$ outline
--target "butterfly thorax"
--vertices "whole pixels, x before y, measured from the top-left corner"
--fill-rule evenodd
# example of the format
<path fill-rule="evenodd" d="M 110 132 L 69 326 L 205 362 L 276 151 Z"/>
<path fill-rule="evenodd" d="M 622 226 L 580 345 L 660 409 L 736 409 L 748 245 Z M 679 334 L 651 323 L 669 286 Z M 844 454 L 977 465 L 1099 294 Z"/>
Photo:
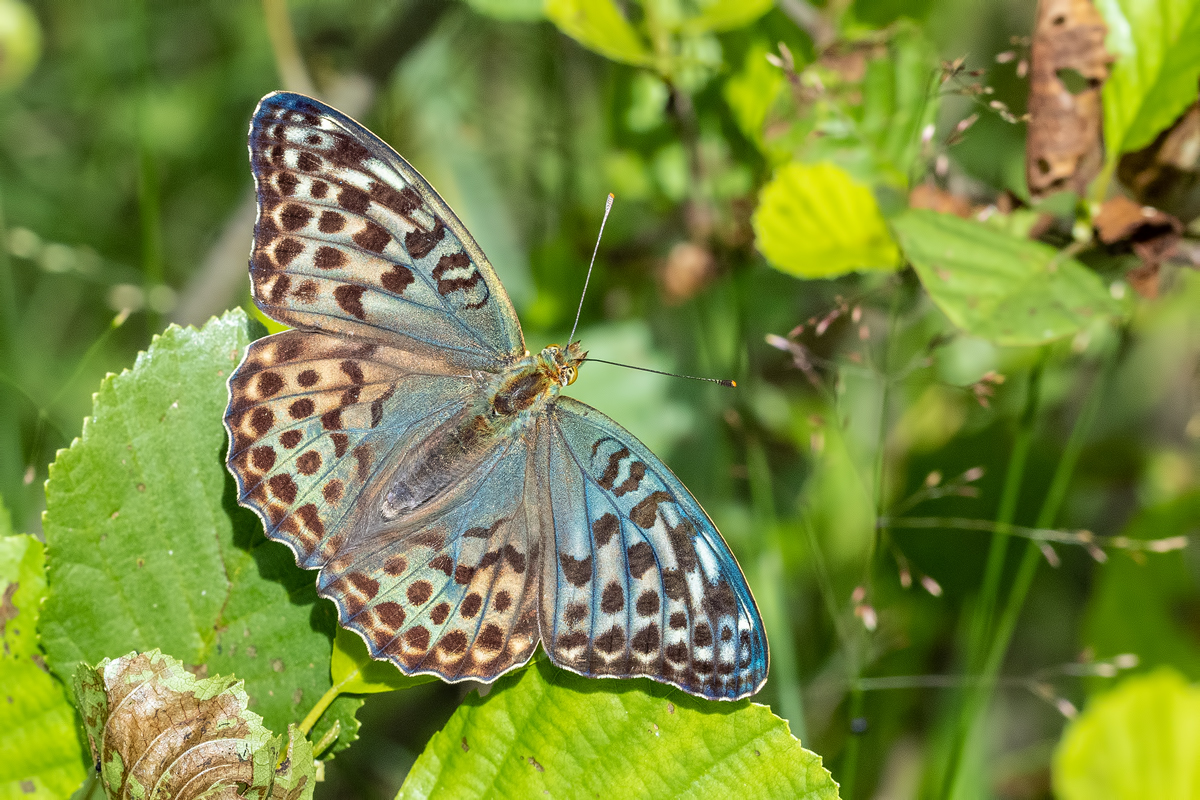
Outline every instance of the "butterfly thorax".
<path fill-rule="evenodd" d="M 579 364 L 586 356 L 575 343 L 565 349 L 552 344 L 538 354 L 524 357 L 502 372 L 484 379 L 484 390 L 459 412 L 448 419 L 405 455 L 392 477 L 381 508 L 383 518 L 388 521 L 414 512 L 432 502 L 474 470 L 495 448 L 519 435 L 564 387 L 575 381 Z"/>

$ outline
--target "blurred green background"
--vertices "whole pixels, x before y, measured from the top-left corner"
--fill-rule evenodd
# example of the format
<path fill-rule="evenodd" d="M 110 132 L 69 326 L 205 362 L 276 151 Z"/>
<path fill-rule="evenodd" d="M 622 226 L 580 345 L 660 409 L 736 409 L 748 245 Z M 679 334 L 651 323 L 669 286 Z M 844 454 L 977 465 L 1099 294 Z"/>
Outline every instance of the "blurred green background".
<path fill-rule="evenodd" d="M 988 103 L 1022 114 L 1029 84 L 1021 73 L 1036 9 L 1028 0 L 866 0 L 823 7 L 783 0 L 726 24 L 674 26 L 670 69 L 622 62 L 586 49 L 545 18 L 540 0 L 210 2 L 0 0 L 0 493 L 19 530 L 38 533 L 47 463 L 78 434 L 101 377 L 124 369 L 169 322 L 196 325 L 236 304 L 251 310 L 246 269 L 254 212 L 245 130 L 258 98 L 277 88 L 312 92 L 363 121 L 425 174 L 482 243 L 515 303 L 531 350 L 564 338 L 571 324 L 608 191 L 617 194 L 584 307 L 579 337 L 594 356 L 635 365 L 738 380 L 737 390 L 589 364 L 571 393 L 618 419 L 665 459 L 712 515 L 746 570 L 772 638 L 772 677 L 760 695 L 841 781 L 845 798 L 939 796 L 958 728 L 982 722 L 985 731 L 962 750 L 963 796 L 1050 797 L 1051 755 L 1069 716 L 1134 660 L 1104 661 L 1132 652 L 1140 671 L 1167 663 L 1200 678 L 1200 565 L 1191 549 L 1161 554 L 1110 548 L 1105 564 L 1084 546 L 1061 545 L 1036 574 L 990 704 L 973 716 L 962 710 L 964 652 L 992 535 L 947 524 L 948 519 L 996 520 L 1015 438 L 1030 447 L 1009 519 L 1034 526 L 1081 410 L 1096 415 L 1072 446 L 1077 461 L 1052 528 L 1153 539 L 1194 533 L 1200 513 L 1196 466 L 1200 433 L 1200 284 L 1189 270 L 1168 270 L 1159 299 L 1129 299 L 1130 320 L 1120 328 L 1099 322 L 1070 339 L 1041 347 L 1005 347 L 955 331 L 908 269 L 804 281 L 771 267 L 756 248 L 751 216 L 774 169 L 800 151 L 836 161 L 871 187 L 885 217 L 904 206 L 908 191 L 932 175 L 948 193 L 981 206 L 1024 202 L 1024 128 Z M 391 798 L 417 754 L 455 708 L 467 688 L 435 684 L 368 698 L 360 741 L 330 763 L 317 797 Z M 801 70 L 821 53 L 827 105 L 788 106 L 784 60 Z M 988 97 L 946 90 L 940 61 L 961 58 Z M 693 14 L 695 2 L 628 4 L 634 22 L 654 30 L 652 13 Z M 1111 278 L 1129 264 L 1105 252 L 1087 262 Z M 877 540 L 878 518 L 917 517 Z M 883 121 L 873 121 L 879 79 L 890 87 Z M 803 324 L 799 349 L 767 343 Z M 931 120 L 929 136 L 879 144 L 897 131 L 920 131 Z M 1021 560 L 1014 546 L 1000 579 L 1008 586 Z M 956 124 L 975 112 L 980 120 L 955 139 Z M 1055 213 L 1071 231 L 1071 203 Z"/>

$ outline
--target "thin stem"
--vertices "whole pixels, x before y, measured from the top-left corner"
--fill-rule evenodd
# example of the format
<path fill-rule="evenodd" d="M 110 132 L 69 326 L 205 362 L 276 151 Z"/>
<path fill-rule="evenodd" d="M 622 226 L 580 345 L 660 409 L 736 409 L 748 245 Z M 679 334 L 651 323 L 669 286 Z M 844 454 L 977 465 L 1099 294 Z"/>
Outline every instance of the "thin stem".
<path fill-rule="evenodd" d="M 779 697 L 779 710 L 782 716 L 789 721 L 793 734 L 802 741 L 806 740 L 807 732 L 796 656 L 786 609 L 787 602 L 782 547 L 776 521 L 769 463 L 761 443 L 754 436 L 748 436 L 746 444 L 748 473 L 752 502 L 761 528 L 768 531 L 766 545 L 759 557 L 759 586 L 758 599 L 771 647 L 772 668 Z"/>
<path fill-rule="evenodd" d="M 310 77 L 299 50 L 285 0 L 263 0 L 263 9 L 266 27 L 282 85 L 287 90 L 316 97 L 316 89 Z"/>
<path fill-rule="evenodd" d="M 1045 348 L 1030 372 L 1025 404 L 1008 464 L 996 521 L 998 530 L 992 539 L 985 568 L 984 581 L 970 625 L 966 663 L 967 674 L 973 674 L 981 670 L 1000 590 L 1000 584 L 1007 555 L 1009 539 L 1009 527 L 1014 519 L 1036 420 L 1040 395 L 1040 387 L 1048 353 Z M 945 797 L 953 797 L 954 787 L 959 783 L 961 766 L 970 738 L 970 731 L 977 723 L 972 693 L 957 703 L 958 712 L 952 722 L 952 732 L 943 786 L 950 792 Z"/>
<path fill-rule="evenodd" d="M 991 699 L 989 684 L 994 684 L 1006 654 L 1041 558 L 1036 542 L 1031 540 L 1027 543 L 1015 578 L 986 655 L 979 687 L 971 695 L 966 717 L 976 722 L 968 727 L 955 763 L 961 763 L 962 754 L 974 747 L 981 732 L 977 723 Z M 1117 362 L 1118 348 L 1114 346 L 1106 355 L 1101 371 L 1094 382 L 1077 419 L 1056 469 L 1036 522 L 1037 528 L 1046 528 L 1053 524 L 1062 505 L 1085 441 L 1091 430 L 1106 386 Z M 961 790 L 962 774 L 956 770 L 951 776 L 949 796 L 954 797 Z"/>
<path fill-rule="evenodd" d="M 298 729 L 302 735 L 307 736 L 325 711 L 341 692 L 341 684 L 334 684 L 322 696 L 299 724 Z"/>

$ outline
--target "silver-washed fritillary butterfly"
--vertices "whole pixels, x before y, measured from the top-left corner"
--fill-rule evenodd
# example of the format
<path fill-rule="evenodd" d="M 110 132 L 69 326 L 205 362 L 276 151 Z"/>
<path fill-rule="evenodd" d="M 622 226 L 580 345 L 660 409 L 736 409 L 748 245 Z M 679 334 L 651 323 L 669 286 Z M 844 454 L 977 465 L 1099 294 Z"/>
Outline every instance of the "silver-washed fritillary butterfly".
<path fill-rule="evenodd" d="M 230 380 L 228 466 L 238 481 L 239 500 L 262 517 L 267 536 L 290 546 L 300 567 L 318 570 L 318 592 L 336 604 L 341 624 L 362 636 L 374 658 L 392 660 L 403 673 L 488 681 L 529 659 L 540 639 L 554 664 L 586 676 L 649 676 L 705 698 L 736 699 L 757 692 L 766 678 L 769 653 L 761 619 L 740 568 L 708 516 L 672 472 L 628 431 L 590 406 L 559 394 L 574 379 L 584 354 L 576 343 L 529 355 L 512 305 L 484 253 L 445 202 L 403 158 L 354 120 L 312 98 L 275 92 L 262 99 L 251 122 L 249 147 L 259 201 L 250 269 L 255 302 L 265 314 L 294 328 L 254 342 Z"/>

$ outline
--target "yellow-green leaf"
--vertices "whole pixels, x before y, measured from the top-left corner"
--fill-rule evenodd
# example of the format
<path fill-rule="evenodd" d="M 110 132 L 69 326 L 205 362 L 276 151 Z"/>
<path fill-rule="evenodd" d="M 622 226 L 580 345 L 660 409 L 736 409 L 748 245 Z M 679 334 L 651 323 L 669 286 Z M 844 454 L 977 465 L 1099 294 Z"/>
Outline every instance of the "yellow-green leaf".
<path fill-rule="evenodd" d="M 545 14 L 560 30 L 586 47 L 612 60 L 638 65 L 647 65 L 652 61 L 650 50 L 636 30 L 623 16 L 613 0 L 546 0 L 544 8 Z"/>
<path fill-rule="evenodd" d="M 407 688 L 436 680 L 433 676 L 406 676 L 389 661 L 379 661 L 372 659 L 362 639 L 358 635 L 338 626 L 331 659 L 331 677 L 333 685 L 342 693 L 364 694 L 385 692 Z"/>
<path fill-rule="evenodd" d="M 712 31 L 716 32 L 729 31 L 749 25 L 772 9 L 774 5 L 773 0 L 713 0 L 705 4 L 702 2 L 700 14 L 685 21 L 684 29 L 688 31 Z"/>
<path fill-rule="evenodd" d="M 1148 798 L 1200 800 L 1200 688 L 1189 685 L 1177 671 L 1163 667 L 1152 674 L 1127 678 L 1116 688 L 1093 699 L 1083 713 L 1069 725 L 1054 755 L 1053 772 L 1054 791 L 1060 800 L 1144 800 Z"/>
<path fill-rule="evenodd" d="M 757 247 L 772 265 L 784 272 L 803 278 L 825 278 L 865 269 L 894 270 L 899 264 L 899 252 L 885 224 L 877 203 L 869 188 L 853 179 L 847 172 L 830 163 L 808 164 L 792 163 L 781 168 L 763 190 L 753 220 Z"/>

